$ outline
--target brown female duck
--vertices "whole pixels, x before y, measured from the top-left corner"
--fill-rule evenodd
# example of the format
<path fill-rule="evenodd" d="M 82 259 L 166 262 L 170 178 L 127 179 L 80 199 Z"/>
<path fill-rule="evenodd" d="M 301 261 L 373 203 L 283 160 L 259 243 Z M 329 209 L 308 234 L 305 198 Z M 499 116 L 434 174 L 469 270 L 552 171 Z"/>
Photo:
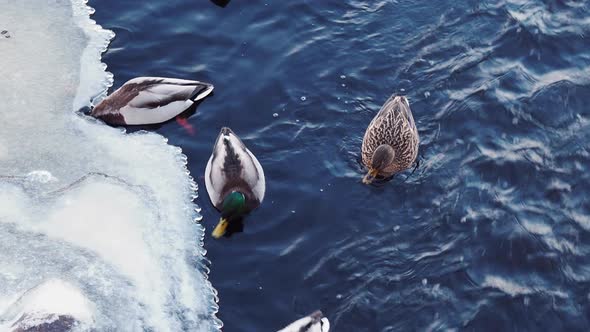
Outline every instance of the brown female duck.
<path fill-rule="evenodd" d="M 369 125 L 365 133 L 362 144 L 362 162 L 368 169 L 368 173 L 363 179 L 363 183 L 368 184 L 372 182 L 377 176 L 384 177 L 389 177 L 410 167 L 414 162 L 418 154 L 419 138 L 418 132 L 409 105 L 407 98 L 403 96 L 392 96 L 385 103 Z"/>

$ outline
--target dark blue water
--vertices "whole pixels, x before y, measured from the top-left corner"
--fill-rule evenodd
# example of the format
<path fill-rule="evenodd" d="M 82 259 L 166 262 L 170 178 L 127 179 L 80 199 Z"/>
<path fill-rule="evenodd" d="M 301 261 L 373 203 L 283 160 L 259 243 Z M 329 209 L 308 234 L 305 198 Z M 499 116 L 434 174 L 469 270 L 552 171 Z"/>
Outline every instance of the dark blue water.
<path fill-rule="evenodd" d="M 232 1 L 223 9 L 208 1 L 171 0 L 135 1 L 102 0 L 89 3 L 96 8 L 95 21 L 118 34 L 103 58 L 115 76 L 115 87 L 136 76 L 165 76 L 204 80 L 216 85 L 215 95 L 203 102 L 188 120 L 195 130 L 193 135 L 173 120 L 155 129 L 188 154 L 190 170 L 199 183 L 203 222 L 207 229 L 205 244 L 211 264 L 210 279 L 219 292 L 220 316 L 226 331 L 273 331 L 302 315 L 320 308 L 331 319 L 334 331 L 487 330 L 491 331 L 586 330 L 590 329 L 590 29 L 590 2 L 581 0 L 433 1 L 360 1 L 356 0 Z M 267 193 L 264 204 L 247 218 L 243 233 L 216 241 L 209 235 L 219 216 L 208 200 L 202 176 L 220 126 L 230 126 L 256 154 L 266 171 Z M 421 167 L 409 178 L 407 172 L 381 187 L 362 186 L 359 158 L 362 135 L 383 102 L 394 92 L 408 95 L 421 137 Z"/>

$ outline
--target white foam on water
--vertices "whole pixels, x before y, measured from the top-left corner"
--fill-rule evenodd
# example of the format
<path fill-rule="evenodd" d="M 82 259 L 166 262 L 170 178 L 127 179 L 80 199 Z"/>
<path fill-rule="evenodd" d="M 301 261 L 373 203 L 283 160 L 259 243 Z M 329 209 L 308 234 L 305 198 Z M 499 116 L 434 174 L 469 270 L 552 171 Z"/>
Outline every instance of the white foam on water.
<path fill-rule="evenodd" d="M 515 296 L 528 295 L 541 293 L 548 294 L 558 297 L 563 298 L 567 298 L 568 294 L 562 291 L 558 290 L 550 290 L 538 285 L 534 286 L 521 285 L 517 283 L 498 276 L 489 275 L 484 277 L 482 284 L 483 287 L 488 287 L 495 288 L 499 290 L 504 293 L 514 297 Z"/>
<path fill-rule="evenodd" d="M 0 131 L 0 268 L 0 324 L 10 323 L 3 315 L 14 310 L 15 301 L 40 286 L 57 279 L 67 287 L 50 287 L 52 295 L 60 292 L 77 294 L 92 312 L 87 314 L 95 330 L 138 331 L 219 331 L 221 323 L 215 316 L 217 309 L 215 292 L 206 277 L 205 251 L 202 247 L 203 228 L 194 222 L 199 216 L 192 201 L 196 187 L 186 169 L 186 158 L 178 148 L 167 145 L 164 137 L 146 132 L 127 134 L 75 111 L 103 97 L 113 79 L 99 59 L 114 34 L 96 25 L 89 17 L 91 11 L 82 0 L 0 0 L 0 29 L 10 31 L 11 37 L 0 40 L 0 120 L 4 127 Z M 59 312 L 61 308 L 47 304 L 43 310 Z"/>

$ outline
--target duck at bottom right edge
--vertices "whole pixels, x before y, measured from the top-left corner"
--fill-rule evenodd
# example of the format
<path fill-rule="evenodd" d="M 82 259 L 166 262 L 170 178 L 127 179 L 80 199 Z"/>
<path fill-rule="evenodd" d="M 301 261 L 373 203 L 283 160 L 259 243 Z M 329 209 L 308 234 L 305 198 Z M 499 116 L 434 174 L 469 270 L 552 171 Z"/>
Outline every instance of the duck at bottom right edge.
<path fill-rule="evenodd" d="M 330 328 L 330 324 L 328 319 L 323 316 L 322 312 L 318 310 L 313 313 L 294 322 L 282 329 L 276 332 L 329 332 Z"/>
<path fill-rule="evenodd" d="M 418 131 L 407 98 L 403 96 L 397 96 L 393 95 L 388 99 L 377 114 L 370 123 L 364 135 L 361 149 L 362 153 L 362 163 L 368 168 L 368 172 L 363 179 L 363 183 L 368 184 L 372 183 L 376 178 L 388 178 L 411 167 L 416 160 L 418 154 L 419 138 Z"/>

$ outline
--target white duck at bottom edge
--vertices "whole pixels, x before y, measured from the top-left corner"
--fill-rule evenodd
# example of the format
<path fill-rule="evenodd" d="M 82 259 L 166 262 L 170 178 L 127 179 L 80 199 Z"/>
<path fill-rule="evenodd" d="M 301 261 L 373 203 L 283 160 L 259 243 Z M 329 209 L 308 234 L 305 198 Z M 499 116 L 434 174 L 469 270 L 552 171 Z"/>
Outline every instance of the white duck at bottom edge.
<path fill-rule="evenodd" d="M 213 232 L 213 237 L 218 238 L 225 234 L 230 222 L 239 220 L 246 214 L 259 206 L 263 200 L 265 192 L 265 178 L 262 166 L 254 155 L 230 128 L 223 127 L 215 143 L 212 154 L 207 164 L 205 172 L 205 180 L 206 188 L 212 203 L 221 213 L 221 220 Z"/>
<path fill-rule="evenodd" d="M 91 115 L 113 125 L 144 125 L 162 123 L 173 118 L 186 110 L 196 102 L 208 96 L 214 89 L 212 84 L 196 81 L 170 78 L 154 77 L 138 77 L 127 82 L 113 93 L 104 99 L 91 110 Z"/>
<path fill-rule="evenodd" d="M 321 311 L 315 311 L 315 312 L 292 323 L 286 327 L 276 332 L 328 332 L 330 329 L 330 324 L 328 318 L 324 317 Z"/>

